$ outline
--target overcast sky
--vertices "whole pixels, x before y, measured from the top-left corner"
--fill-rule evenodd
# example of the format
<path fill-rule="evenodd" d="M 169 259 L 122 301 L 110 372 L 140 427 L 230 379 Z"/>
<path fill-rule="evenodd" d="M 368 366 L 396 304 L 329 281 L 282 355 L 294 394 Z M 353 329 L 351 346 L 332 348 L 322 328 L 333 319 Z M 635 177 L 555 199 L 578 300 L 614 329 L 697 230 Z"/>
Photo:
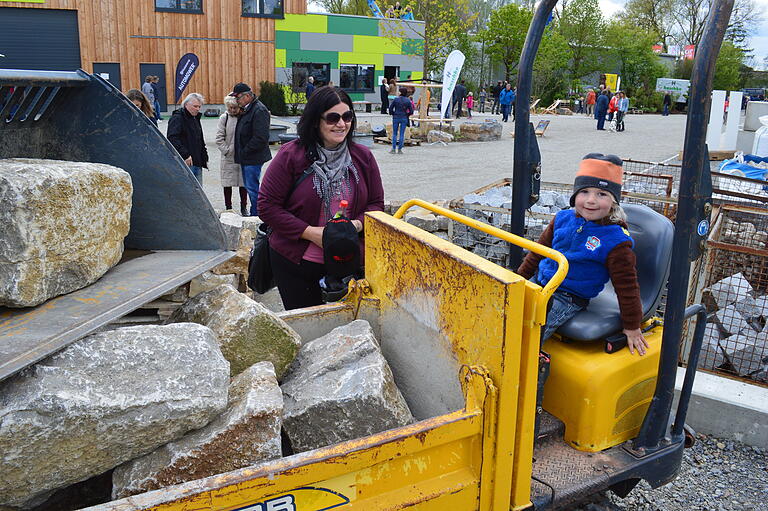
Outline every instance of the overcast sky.
<path fill-rule="evenodd" d="M 758 69 L 763 68 L 763 60 L 768 54 L 768 0 L 755 0 L 756 4 L 764 9 L 764 19 L 754 31 L 751 35 L 749 45 L 754 51 L 755 60 L 752 65 Z M 622 9 L 626 0 L 598 0 L 603 13 L 606 18 Z M 309 8 L 309 12 L 322 12 L 322 8 L 310 1 Z M 387 3 L 382 0 L 378 0 L 380 7 Z M 407 1 L 400 3 L 407 3 Z"/>

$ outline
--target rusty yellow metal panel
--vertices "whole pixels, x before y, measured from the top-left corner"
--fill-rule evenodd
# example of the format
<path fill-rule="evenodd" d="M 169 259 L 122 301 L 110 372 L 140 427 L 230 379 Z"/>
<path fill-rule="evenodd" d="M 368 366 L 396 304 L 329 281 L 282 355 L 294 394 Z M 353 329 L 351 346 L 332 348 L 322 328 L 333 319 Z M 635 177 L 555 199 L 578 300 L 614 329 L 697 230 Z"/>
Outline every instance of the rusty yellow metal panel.
<path fill-rule="evenodd" d="M 627 348 L 611 354 L 604 353 L 602 343 L 563 343 L 556 340 L 548 341 L 545 349 L 552 355 L 551 372 L 545 388 L 544 408 L 565 423 L 565 441 L 578 450 L 596 452 L 619 444 L 637 435 L 654 392 L 659 363 L 662 329 L 657 328 L 644 335 L 650 346 L 644 356 L 632 355 Z"/>
<path fill-rule="evenodd" d="M 379 510 L 410 506 L 438 497 L 451 509 L 477 509 L 480 472 L 483 423 L 481 410 L 470 412 L 464 410 L 363 438 L 260 464 L 247 468 L 93 507 L 90 511 L 156 510 L 161 511 L 229 511 L 240 509 L 263 511 L 280 503 L 289 501 L 302 504 L 284 509 L 299 511 L 320 511 L 320 505 L 332 502 L 341 510 Z M 452 505 L 468 501 L 476 503 L 469 507 Z"/>
<path fill-rule="evenodd" d="M 522 338 L 526 281 L 517 275 L 429 233 L 381 213 L 371 213 L 366 221 L 366 277 L 375 295 L 379 298 L 382 329 L 391 328 L 406 332 L 422 346 L 428 343 L 423 338 L 432 336 L 451 348 L 450 352 L 423 353 L 421 372 L 435 371 L 431 378 L 437 380 L 442 388 L 449 387 L 449 375 L 436 371 L 434 367 L 451 367 L 440 358 L 453 357 L 453 367 L 476 364 L 486 368 L 498 391 L 498 404 L 491 417 L 485 417 L 494 426 L 486 433 L 484 449 L 484 466 L 482 486 L 487 494 L 481 495 L 482 509 L 509 509 L 514 465 L 531 465 L 531 457 L 519 458 L 514 457 L 517 427 L 520 415 L 526 415 L 532 424 L 535 400 L 520 410 L 521 366 L 531 364 L 522 358 Z M 517 485 L 529 501 L 530 469 L 526 481 Z M 409 399 L 409 404 L 418 413 L 420 405 L 428 408 L 433 404 L 420 401 L 414 407 Z M 527 438 L 519 439 L 532 445 L 532 433 Z M 414 400 L 427 400 L 419 394 Z M 416 379 L 419 375 L 412 375 L 402 377 Z"/>

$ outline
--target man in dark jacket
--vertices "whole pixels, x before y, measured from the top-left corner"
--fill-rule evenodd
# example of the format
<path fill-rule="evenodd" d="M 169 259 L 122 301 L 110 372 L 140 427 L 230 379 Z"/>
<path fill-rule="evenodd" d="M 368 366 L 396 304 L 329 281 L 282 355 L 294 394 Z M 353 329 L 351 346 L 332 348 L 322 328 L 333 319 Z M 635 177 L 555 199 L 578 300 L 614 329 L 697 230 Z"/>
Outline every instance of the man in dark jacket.
<path fill-rule="evenodd" d="M 456 118 L 461 118 L 461 110 L 463 101 L 467 95 L 467 90 L 464 84 L 464 80 L 461 80 L 461 82 L 455 86 L 453 93 L 453 104 L 456 108 Z"/>
<path fill-rule="evenodd" d="M 388 114 L 389 101 L 388 96 L 388 88 L 387 79 L 383 76 L 380 88 L 381 110 L 381 114 Z"/>
<path fill-rule="evenodd" d="M 605 130 L 604 125 L 609 104 L 609 92 L 604 89 L 598 97 L 596 102 L 595 113 L 597 120 L 597 130 Z"/>
<path fill-rule="evenodd" d="M 504 88 L 501 81 L 498 81 L 496 85 L 492 88 L 492 92 L 493 102 L 492 107 L 491 114 L 500 114 L 500 103 L 499 99 L 501 93 Z"/>
<path fill-rule="evenodd" d="M 234 141 L 234 162 L 241 165 L 244 183 L 251 201 L 250 216 L 257 216 L 257 206 L 260 175 L 263 163 L 272 159 L 269 143 L 270 111 L 257 99 L 249 86 L 243 83 L 237 83 L 229 95 L 236 98 L 239 106 L 244 109 L 237 122 Z"/>
<path fill-rule="evenodd" d="M 203 96 L 197 93 L 191 93 L 182 101 L 182 107 L 173 112 L 168 122 L 167 133 L 167 138 L 176 149 L 198 181 L 202 184 L 202 168 L 207 168 L 208 156 L 200 120 L 201 116 L 200 111 L 204 102 Z"/>
<path fill-rule="evenodd" d="M 305 94 L 307 101 L 315 89 L 314 80 L 313 76 L 309 76 L 307 79 Z"/>

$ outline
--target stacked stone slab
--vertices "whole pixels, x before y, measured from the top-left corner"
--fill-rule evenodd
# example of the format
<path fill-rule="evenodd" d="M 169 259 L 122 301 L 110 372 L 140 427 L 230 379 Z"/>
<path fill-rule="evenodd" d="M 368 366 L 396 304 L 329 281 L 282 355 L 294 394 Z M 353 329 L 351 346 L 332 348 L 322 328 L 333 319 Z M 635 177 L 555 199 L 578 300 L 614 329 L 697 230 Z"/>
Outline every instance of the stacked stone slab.
<path fill-rule="evenodd" d="M 223 354 L 230 364 L 233 377 L 257 362 L 268 361 L 272 363 L 278 378 L 281 379 L 287 368 L 294 359 L 301 344 L 299 335 L 271 311 L 228 285 L 222 285 L 210 290 L 199 294 L 185 303 L 168 319 L 166 323 L 189 322 L 201 324 L 211 328 L 217 336 Z"/>
<path fill-rule="evenodd" d="M 151 452 L 158 447 L 210 422 L 226 407 L 229 381 L 229 365 L 222 355 L 212 331 L 206 327 L 189 323 L 164 326 L 143 326 L 123 328 L 89 336 L 0 384 L 0 506 L 29 507 L 39 504 L 55 490 L 102 473 L 118 465 Z"/>
<path fill-rule="evenodd" d="M 0 305 L 15 307 L 35 306 L 53 297 L 68 293 L 92 284 L 121 260 L 123 249 L 123 241 L 129 230 L 132 190 L 129 173 L 110 165 L 52 160 L 20 159 L 0 159 Z"/>
<path fill-rule="evenodd" d="M 391 371 L 369 324 L 363 320 L 357 320 L 349 324 L 335 329 L 328 334 L 303 345 L 294 363 L 286 375 L 282 385 L 284 400 L 284 429 L 295 452 L 301 452 L 365 436 L 411 423 L 413 418 L 403 397 L 396 385 Z"/>
<path fill-rule="evenodd" d="M 281 435 L 283 400 L 271 362 L 260 362 L 247 369 L 235 377 L 229 387 L 229 402 L 225 412 L 209 424 L 159 448 L 152 453 L 119 466 L 113 473 L 113 498 L 117 499 L 176 484 L 227 472 L 249 466 L 260 461 L 281 457 Z"/>
<path fill-rule="evenodd" d="M 501 139 L 502 131 L 502 125 L 499 121 L 493 120 L 487 120 L 484 122 L 465 122 L 460 127 L 460 132 L 463 139 L 467 141 L 493 141 Z"/>

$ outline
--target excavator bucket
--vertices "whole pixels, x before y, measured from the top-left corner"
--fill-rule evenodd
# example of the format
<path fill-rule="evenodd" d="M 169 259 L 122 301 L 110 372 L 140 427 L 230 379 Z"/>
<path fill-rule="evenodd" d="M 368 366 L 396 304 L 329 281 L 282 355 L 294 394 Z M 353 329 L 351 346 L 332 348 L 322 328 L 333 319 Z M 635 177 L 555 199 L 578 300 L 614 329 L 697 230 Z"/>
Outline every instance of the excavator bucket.
<path fill-rule="evenodd" d="M 234 253 L 227 249 L 225 236 L 217 216 L 201 187 L 175 149 L 149 119 L 112 85 L 100 77 L 83 72 L 53 72 L 0 69 L 0 158 L 34 158 L 103 163 L 118 167 L 130 173 L 133 186 L 130 232 L 124 241 L 125 251 L 121 262 L 94 284 L 74 292 L 54 298 L 35 308 L 19 309 L 0 308 L 0 380 L 53 353 L 109 322 L 126 314 L 231 257 Z"/>

